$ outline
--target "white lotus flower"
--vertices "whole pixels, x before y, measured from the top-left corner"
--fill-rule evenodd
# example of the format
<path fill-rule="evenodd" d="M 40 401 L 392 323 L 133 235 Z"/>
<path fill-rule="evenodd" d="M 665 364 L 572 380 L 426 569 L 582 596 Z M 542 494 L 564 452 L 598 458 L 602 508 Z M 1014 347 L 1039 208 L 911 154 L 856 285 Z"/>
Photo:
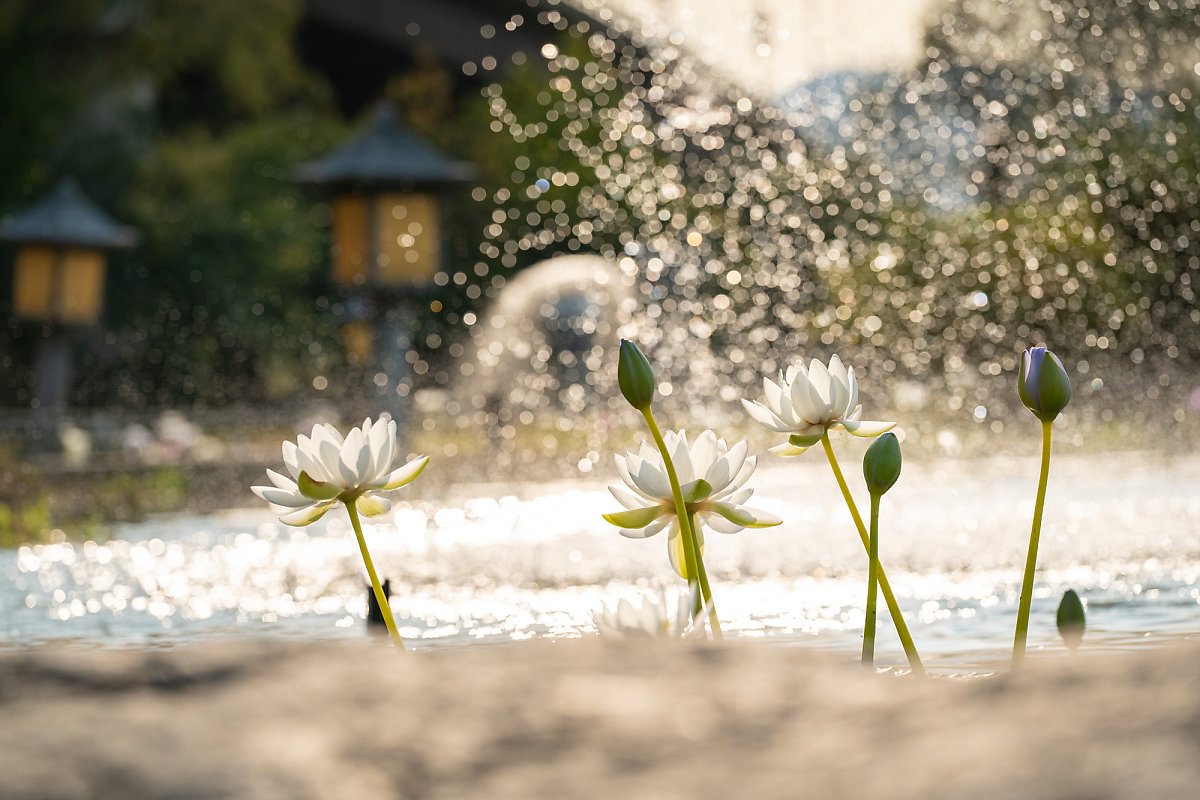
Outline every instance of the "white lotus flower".
<path fill-rule="evenodd" d="M 291 478 L 268 469 L 267 474 L 273 486 L 252 486 L 252 491 L 265 500 L 287 525 L 303 526 L 314 522 L 339 502 L 353 503 L 365 516 L 376 516 L 388 512 L 392 502 L 374 493 L 397 489 L 413 481 L 428 464 L 428 456 L 420 456 L 406 463 L 399 463 L 404 455 L 398 450 L 395 421 L 381 419 L 373 423 L 368 417 L 360 428 L 355 426 L 344 439 L 336 428 L 327 424 L 315 424 L 310 437 L 299 435 L 295 444 L 286 440 L 282 446 L 283 460 Z"/>
<path fill-rule="evenodd" d="M 604 639 L 623 640 L 644 638 L 655 639 L 684 640 L 704 638 L 706 609 L 693 615 L 696 599 L 695 593 L 679 592 L 673 615 L 670 611 L 670 603 L 665 592 L 641 591 L 631 599 L 622 598 L 614 604 L 605 603 L 592 617 L 597 631 Z"/>
<path fill-rule="evenodd" d="M 858 388 L 853 369 L 845 367 L 837 355 L 832 355 L 828 367 L 814 358 L 807 367 L 799 360 L 779 374 L 779 384 L 764 377 L 764 403 L 742 400 L 744 407 L 755 421 L 774 431 L 789 434 L 789 441 L 770 449 L 775 454 L 787 457 L 799 455 L 822 439 L 829 430 L 840 427 L 856 436 L 873 437 L 892 429 L 896 422 L 866 421 L 860 420 L 862 409 L 858 401 Z"/>
<path fill-rule="evenodd" d="M 756 458 L 748 456 L 748 442 L 740 441 L 731 448 L 711 430 L 706 430 L 690 445 L 684 432 L 666 431 L 664 438 L 678 477 L 688 512 L 702 523 L 721 533 L 735 533 L 747 527 L 758 528 L 779 525 L 781 520 L 769 514 L 743 506 L 754 491 L 742 488 L 756 466 Z M 615 456 L 617 470 L 626 487 L 610 486 L 610 492 L 626 510 L 603 515 L 607 521 L 619 527 L 621 535 L 638 539 L 653 536 L 669 526 L 668 551 L 672 566 L 680 576 L 686 578 L 683 544 L 670 485 L 660 452 L 643 441 L 638 453 Z M 703 545 L 702 527 L 696 524 L 698 544 Z"/>

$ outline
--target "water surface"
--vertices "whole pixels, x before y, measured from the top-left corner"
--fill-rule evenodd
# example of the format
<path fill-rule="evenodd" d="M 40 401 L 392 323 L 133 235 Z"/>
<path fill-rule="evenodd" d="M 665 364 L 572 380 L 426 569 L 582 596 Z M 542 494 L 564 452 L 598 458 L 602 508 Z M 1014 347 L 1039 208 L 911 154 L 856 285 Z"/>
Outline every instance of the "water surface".
<path fill-rule="evenodd" d="M 351 529 L 337 512 L 305 530 L 283 527 L 266 509 L 250 508 L 201 517 L 171 516 L 120 527 L 111 542 L 36 546 L 0 552 L 0 646 L 66 641 L 89 647 L 166 646 L 216 637 L 263 636 L 293 638 L 364 637 L 365 577 Z M 368 523 L 365 533 L 381 574 L 393 578 L 393 604 L 403 634 L 420 648 L 592 634 L 592 610 L 636 588 L 674 584 L 662 536 L 643 541 L 624 540 L 599 515 L 615 505 L 600 478 L 551 484 L 459 487 L 441 504 L 400 505 L 390 516 Z M 1200 634 L 1200 458 L 1121 454 L 1098 458 L 1056 457 L 1051 478 L 1030 635 L 1030 653 L 1062 649 L 1053 623 L 1061 592 L 1072 587 L 1088 602 L 1087 648 L 1129 649 Z M 1035 487 L 1035 459 L 991 458 L 910 463 L 883 507 L 882 558 L 928 665 L 942 672 L 985 672 L 1002 665 L 1010 647 Z M 860 644 L 867 560 L 826 466 L 814 452 L 794 461 L 765 463 L 751 482 L 758 490 L 752 503 L 785 518 L 779 529 L 708 535 L 707 555 L 721 617 L 728 635 L 856 655 Z M 904 656 L 886 618 L 877 647 L 882 664 L 901 665 Z"/>

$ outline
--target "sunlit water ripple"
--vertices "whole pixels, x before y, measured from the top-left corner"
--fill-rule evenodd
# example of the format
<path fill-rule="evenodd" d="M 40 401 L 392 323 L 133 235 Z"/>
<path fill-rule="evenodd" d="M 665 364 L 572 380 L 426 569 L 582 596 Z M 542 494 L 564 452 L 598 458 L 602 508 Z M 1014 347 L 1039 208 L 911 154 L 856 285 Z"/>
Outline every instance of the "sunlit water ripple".
<path fill-rule="evenodd" d="M 156 646 L 227 636 L 363 637 L 366 599 L 364 573 L 349 524 L 337 513 L 306 529 L 287 529 L 264 510 L 239 510 L 203 517 L 166 517 L 120 528 L 111 542 L 36 546 L 0 552 L 0 642 L 7 647 L 64 640 L 93 647 Z M 380 572 L 394 580 L 394 606 L 404 636 L 423 646 L 589 635 L 594 608 L 636 587 L 673 583 L 663 540 L 625 541 L 599 517 L 616 506 L 599 481 L 453 491 L 444 506 L 406 505 L 365 529 Z M 1053 614 L 1064 588 L 1074 588 L 1088 601 L 1088 646 L 1127 649 L 1200 632 L 1200 459 L 1121 455 L 1095 459 L 1057 457 L 1053 468 L 1030 636 L 1031 649 L 1060 649 Z M 987 670 L 1002 663 L 1011 639 L 1032 504 L 1036 463 L 1030 459 L 961 460 L 906 465 L 901 482 L 883 503 L 882 556 L 918 644 L 930 665 L 946 672 Z M 709 534 L 707 554 L 724 627 L 734 636 L 855 653 L 860 643 L 867 561 L 827 469 L 816 455 L 760 468 L 754 504 L 784 517 L 781 528 L 729 535 Z M 900 665 L 904 657 L 887 621 L 882 622 L 881 662 Z"/>

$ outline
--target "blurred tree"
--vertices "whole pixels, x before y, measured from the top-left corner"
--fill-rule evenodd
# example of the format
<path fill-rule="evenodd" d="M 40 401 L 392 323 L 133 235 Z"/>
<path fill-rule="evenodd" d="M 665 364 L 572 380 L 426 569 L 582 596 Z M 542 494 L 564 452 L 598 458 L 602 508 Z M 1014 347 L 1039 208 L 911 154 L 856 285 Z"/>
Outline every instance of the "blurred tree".
<path fill-rule="evenodd" d="M 1076 361 L 1167 359 L 1200 357 L 1192 331 L 1200 318 L 1193 291 L 1200 276 L 1200 226 L 1193 211 L 1200 198 L 1200 79 L 1195 70 L 1200 5 L 1194 1 L 1098 4 L 1055 0 L 955 1 L 935 6 L 925 33 L 925 58 L 913 74 L 899 75 L 855 97 L 862 105 L 854 144 L 892 177 L 884 243 L 859 240 L 853 278 L 858 319 L 876 319 L 877 343 L 891 352 L 905 373 L 922 376 L 964 371 L 967 382 L 978 380 L 973 364 L 984 377 L 1011 372 L 1023 347 L 1047 341 Z"/>
<path fill-rule="evenodd" d="M 210 3 L 199 0 L 58 0 L 51 9 L 34 0 L 14 0 L 0 7 L 0 103 L 10 124 L 0 125 L 0 174 L 15 176 L 0 186 L 0 212 L 26 202 L 64 173 L 76 174 L 94 199 L 142 233 L 142 247 L 113 261 L 105 335 L 93 341 L 79 371 L 77 400 L 97 404 L 145 405 L 187 401 L 217 403 L 282 397 L 309 382 L 337 342 L 319 310 L 326 247 L 324 219 L 312 218 L 313 203 L 289 179 L 294 165 L 323 151 L 344 134 L 324 85 L 300 65 L 292 43 L 303 5 L 297 0 Z M 26 398 L 18 384 L 0 402 L 21 404 Z M 18 329 L 7 334 L 17 340 L 31 332 Z"/>

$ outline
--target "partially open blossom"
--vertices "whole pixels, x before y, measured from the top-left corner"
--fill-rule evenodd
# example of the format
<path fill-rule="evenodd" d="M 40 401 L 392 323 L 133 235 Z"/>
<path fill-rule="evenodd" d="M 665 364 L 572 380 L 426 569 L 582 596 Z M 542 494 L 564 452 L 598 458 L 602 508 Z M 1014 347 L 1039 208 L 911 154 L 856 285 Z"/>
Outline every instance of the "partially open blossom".
<path fill-rule="evenodd" d="M 295 526 L 307 525 L 317 520 L 339 502 L 354 502 L 358 510 L 367 517 L 387 513 L 392 503 L 375 493 L 400 488 L 414 480 L 428 464 L 428 457 L 422 455 L 403 464 L 404 454 L 398 450 L 395 421 L 381 419 L 374 422 L 368 417 L 361 427 L 355 427 L 344 438 L 338 430 L 327 424 L 315 424 L 310 436 L 299 435 L 295 443 L 285 441 L 282 446 L 283 461 L 290 478 L 268 468 L 267 474 L 273 486 L 253 486 L 251 490 L 271 505 L 283 523 Z"/>
<path fill-rule="evenodd" d="M 748 443 L 742 440 L 732 447 L 707 429 L 690 445 L 684 432 L 667 431 L 663 437 L 677 474 L 688 513 L 704 524 L 721 533 L 735 533 L 747 527 L 758 528 L 778 525 L 782 521 L 772 515 L 743 506 L 754 490 L 742 488 L 756 467 L 756 458 L 748 456 Z M 668 552 L 675 571 L 682 577 L 687 578 L 682 540 L 672 491 L 662 457 L 656 449 L 644 442 L 638 452 L 615 456 L 617 470 L 625 486 L 611 486 L 610 491 L 625 510 L 604 515 L 607 521 L 621 528 L 620 533 L 629 538 L 648 538 L 669 527 Z M 698 544 L 703 544 L 702 528 L 696 525 Z"/>
<path fill-rule="evenodd" d="M 837 355 L 833 355 L 827 366 L 814 358 L 807 366 L 799 360 L 779 374 L 779 383 L 764 377 L 764 401 L 760 403 L 742 400 L 744 407 L 755 421 L 776 432 L 789 434 L 789 441 L 772 448 L 771 452 L 783 456 L 797 456 L 819 441 L 830 430 L 840 427 L 861 438 L 878 436 L 894 427 L 896 422 L 861 421 L 862 408 L 858 401 L 858 387 L 853 368 L 847 368 Z"/>
<path fill-rule="evenodd" d="M 679 592 L 673 610 L 665 592 L 642 591 L 633 600 L 622 598 L 614 604 L 605 603 L 601 609 L 593 614 L 593 620 L 599 634 L 604 638 L 618 640 L 643 639 L 658 639 L 681 640 L 702 638 L 705 630 L 704 623 L 707 610 L 692 614 L 697 602 L 695 593 Z"/>
<path fill-rule="evenodd" d="M 1026 349 L 1023 355 L 1018 378 L 1018 393 L 1023 404 L 1043 422 L 1053 422 L 1070 400 L 1071 388 L 1067 373 L 1060 359 L 1043 346 Z"/>

